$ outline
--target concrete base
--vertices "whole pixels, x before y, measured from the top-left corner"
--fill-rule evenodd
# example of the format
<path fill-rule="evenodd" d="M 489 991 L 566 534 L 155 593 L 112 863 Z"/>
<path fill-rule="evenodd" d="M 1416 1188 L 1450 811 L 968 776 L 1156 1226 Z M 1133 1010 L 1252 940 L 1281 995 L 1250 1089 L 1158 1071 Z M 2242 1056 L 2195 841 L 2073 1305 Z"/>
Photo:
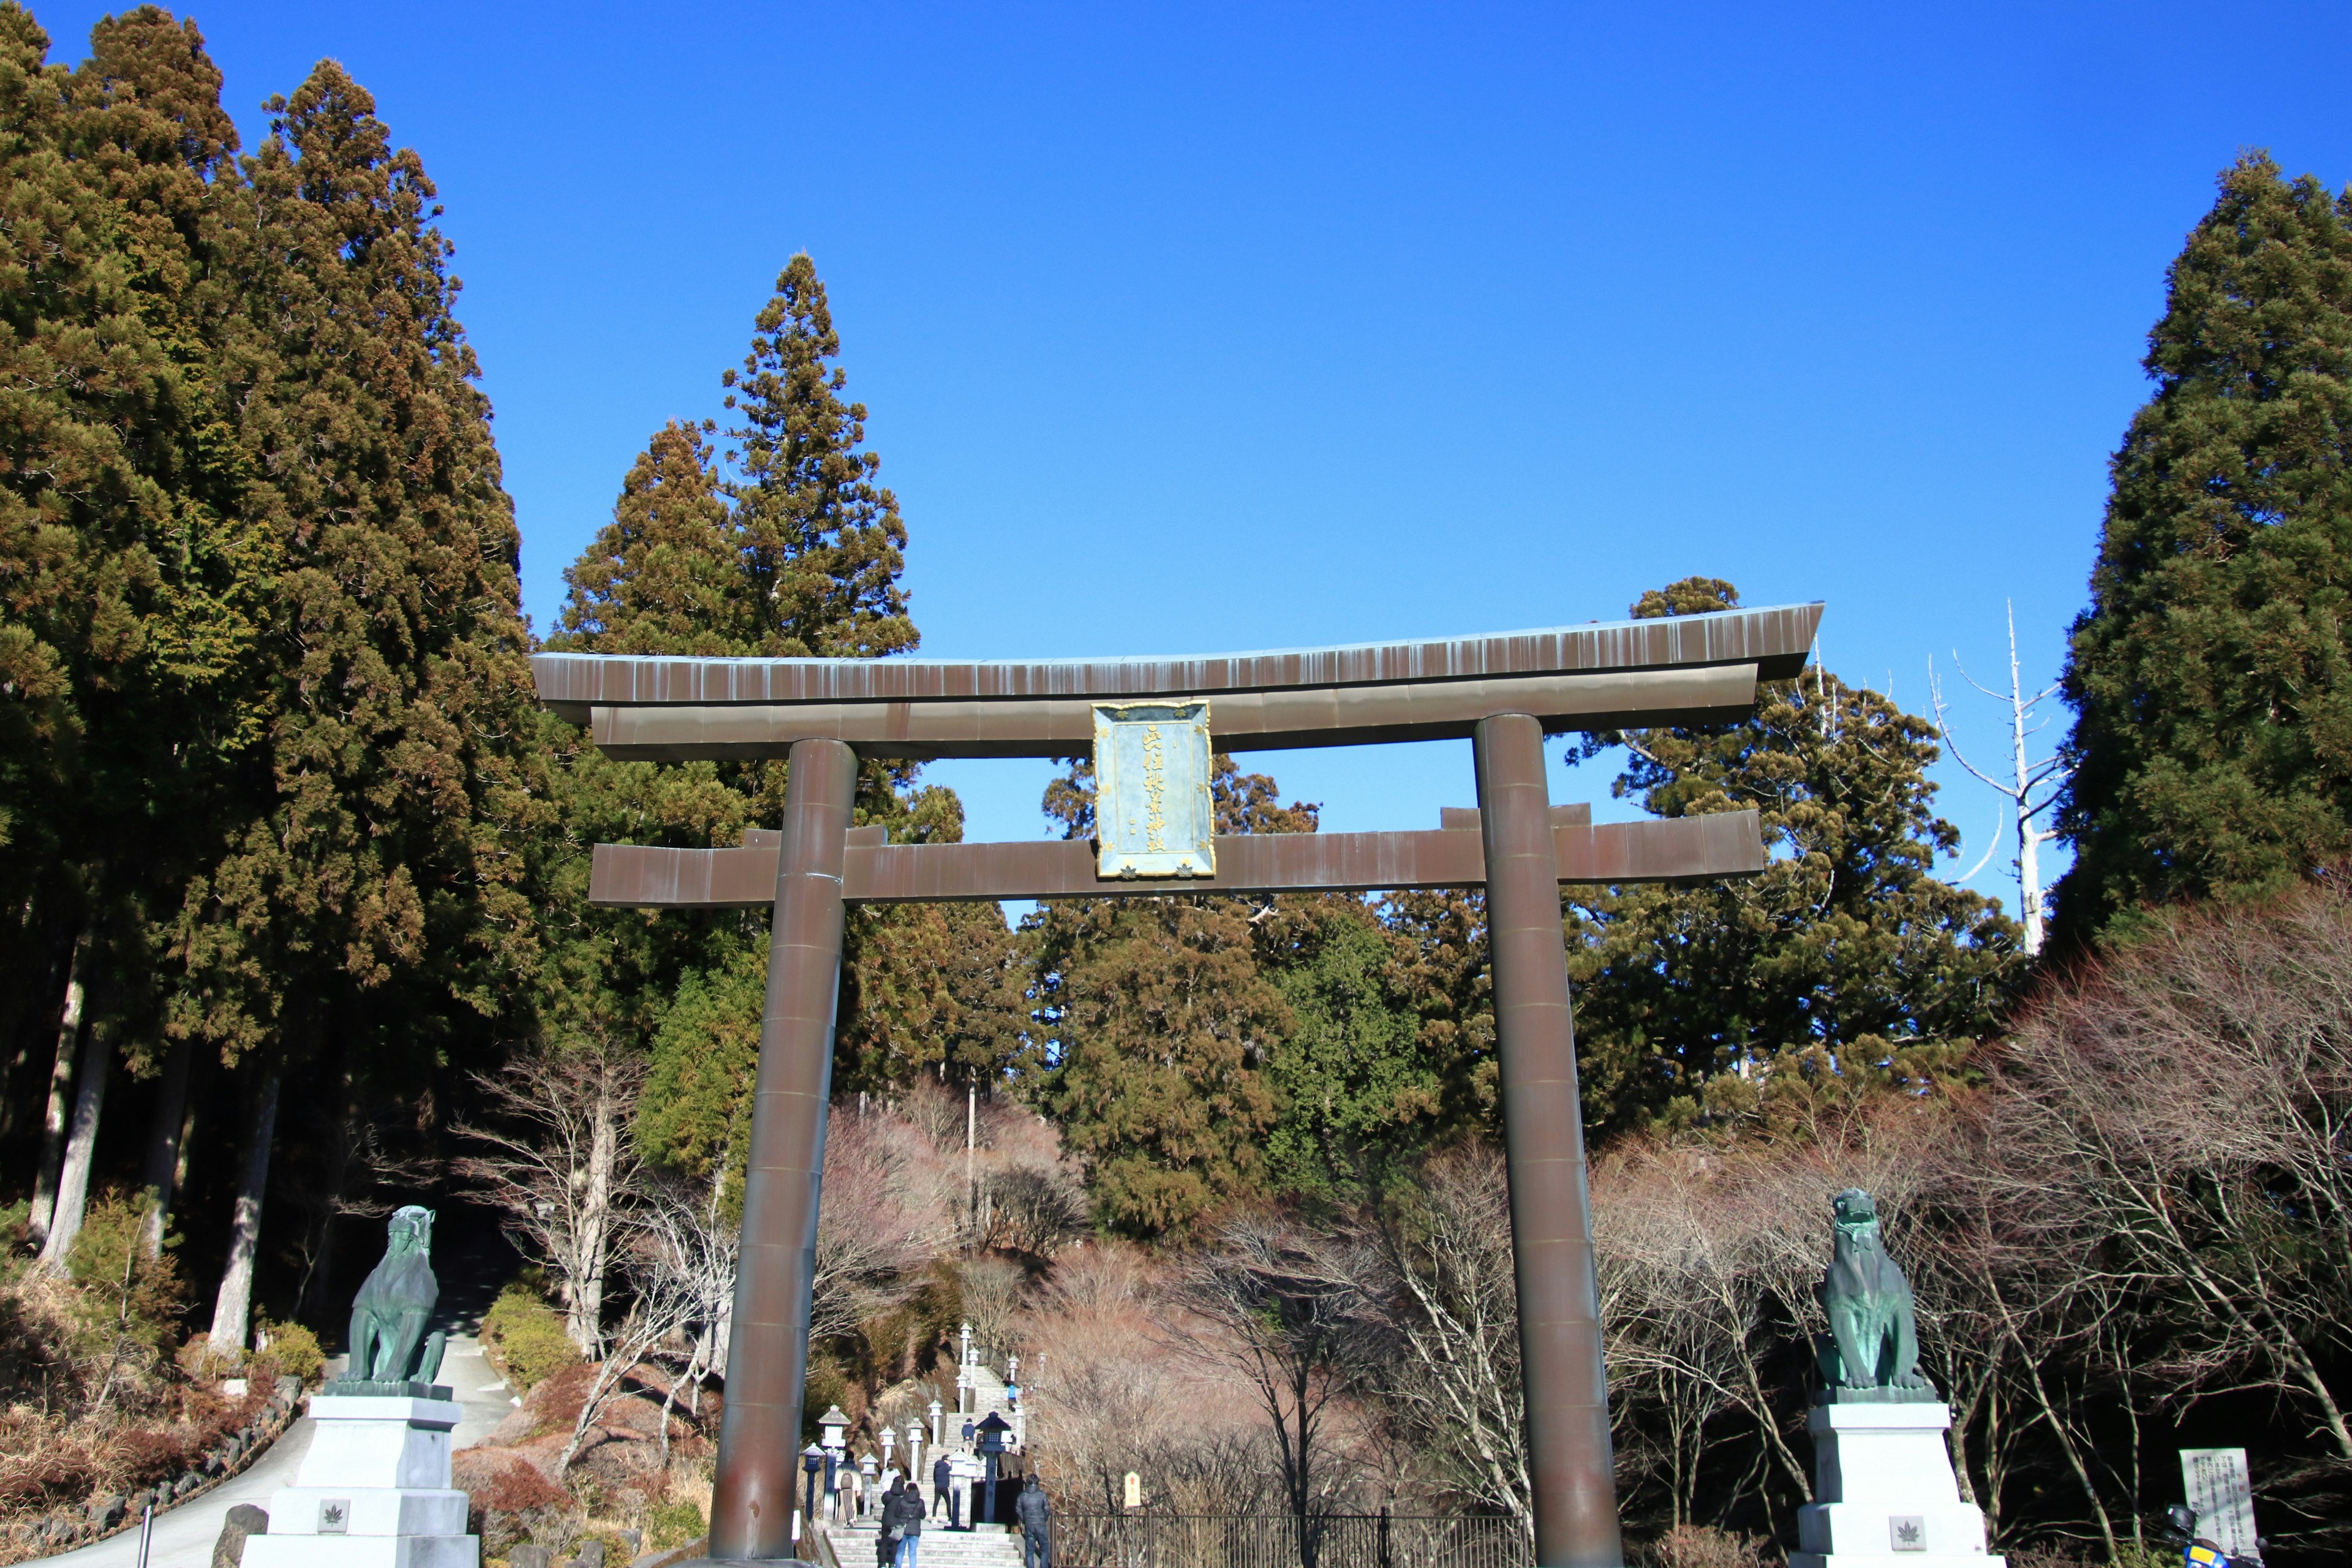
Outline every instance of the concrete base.
<path fill-rule="evenodd" d="M 2004 1559 L 1988 1553 L 1982 1512 L 1960 1500 L 1946 1439 L 1951 1413 L 1941 1402 L 1817 1405 L 1808 1417 L 1816 1449 L 1816 1502 L 1799 1510 L 1800 1549 L 1788 1554 L 1789 1568 L 2003 1568 Z"/>
<path fill-rule="evenodd" d="M 396 1395 L 321 1394 L 310 1400 L 315 1434 L 293 1484 L 271 1494 L 268 1533 L 247 1538 L 243 1563 L 256 1568 L 479 1568 L 479 1540 L 465 1532 L 468 1495 L 451 1487 L 451 1433 L 460 1416 L 457 1405 L 446 1399 Z"/>
<path fill-rule="evenodd" d="M 280 1536 L 274 1533 L 247 1538 L 242 1563 L 245 1568 L 479 1568 L 478 1539 L 472 1536 Z"/>

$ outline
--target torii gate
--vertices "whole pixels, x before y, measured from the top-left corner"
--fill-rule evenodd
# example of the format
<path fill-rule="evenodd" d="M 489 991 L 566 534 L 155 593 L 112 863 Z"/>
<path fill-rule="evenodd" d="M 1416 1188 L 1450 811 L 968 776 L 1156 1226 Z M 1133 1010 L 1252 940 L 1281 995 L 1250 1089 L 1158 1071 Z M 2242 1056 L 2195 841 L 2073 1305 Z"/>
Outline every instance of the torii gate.
<path fill-rule="evenodd" d="M 1588 806 L 1549 806 L 1542 747 L 1546 733 L 1730 721 L 1751 711 L 1758 680 L 1790 679 L 1802 668 L 1822 608 L 1819 604 L 1418 642 L 1196 658 L 1062 662 L 717 658 L 541 654 L 532 658 L 539 698 L 619 759 L 789 758 L 784 823 L 727 850 L 596 847 L 590 900 L 616 907 L 773 907 L 772 941 L 709 1552 L 722 1563 L 789 1560 L 845 905 L 850 903 L 1486 887 L 1538 1568 L 1617 1568 L 1622 1560 L 1559 885 L 1700 879 L 1755 874 L 1767 863 L 1754 812 L 1594 826 Z M 1202 837 L 1191 856 L 1127 858 L 1084 841 L 895 847 L 850 823 L 858 758 L 1076 756 L 1139 703 L 1163 726 L 1192 722 L 1206 752 L 1454 738 L 1473 740 L 1478 810 L 1446 810 L 1437 831 Z M 1152 752 L 1150 850 L 1161 850 L 1160 754 Z"/>

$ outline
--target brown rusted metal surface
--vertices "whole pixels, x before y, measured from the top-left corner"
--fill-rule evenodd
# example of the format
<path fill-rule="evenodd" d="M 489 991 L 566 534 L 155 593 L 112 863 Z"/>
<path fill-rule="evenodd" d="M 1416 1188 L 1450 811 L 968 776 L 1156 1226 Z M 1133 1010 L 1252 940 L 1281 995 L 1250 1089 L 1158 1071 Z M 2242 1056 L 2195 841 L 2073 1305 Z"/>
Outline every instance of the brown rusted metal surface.
<path fill-rule="evenodd" d="M 1440 807 L 1440 826 L 1444 829 L 1476 832 L 1482 827 L 1478 808 Z M 1589 826 L 1591 820 L 1591 808 L 1589 803 L 1573 803 L 1549 806 L 1549 818 L 1555 828 L 1564 826 Z"/>
<path fill-rule="evenodd" d="M 1818 604 L 1542 629 L 1455 638 L 1192 657 L 1025 661 L 947 661 L 915 659 L 743 659 L 540 654 L 532 659 L 541 700 L 584 722 L 591 706 L 929 702 L 964 700 L 1095 699 L 1187 696 L 1500 679 L 1552 674 L 1753 663 L 1764 679 L 1787 679 L 1801 668 L 1822 608 Z"/>
<path fill-rule="evenodd" d="M 1129 882 L 1100 880 L 1089 841 L 889 847 L 853 841 L 844 851 L 845 896 L 850 903 L 1151 895 L 1188 891 L 1255 894 L 1310 890 L 1370 890 L 1477 886 L 1486 872 L 1475 811 L 1445 807 L 1448 827 L 1426 832 L 1218 837 L 1213 842 L 1218 873 L 1214 878 Z M 1551 810 L 1558 880 L 1570 884 L 1688 880 L 1754 874 L 1767 864 L 1756 813 L 1752 812 L 1620 824 L 1590 825 L 1588 806 L 1566 805 Z M 765 907 L 773 897 L 778 855 L 776 835 L 749 833 L 743 849 L 698 850 L 604 845 L 594 850 L 590 901 L 611 907 Z"/>
<path fill-rule="evenodd" d="M 1729 722 L 1748 714 L 1754 703 L 1756 665 L 1738 665 L 1228 694 L 1211 699 L 1211 731 L 1215 748 L 1227 752 L 1465 738 L 1478 719 L 1495 712 L 1533 712 L 1549 731 Z M 1086 698 L 858 703 L 597 706 L 590 710 L 593 743 L 616 760 L 755 759 L 780 756 L 798 739 L 820 737 L 846 741 L 866 756 L 911 759 L 1087 755 L 1093 750 L 1095 702 Z"/>
<path fill-rule="evenodd" d="M 1561 835 L 1599 835 L 1602 828 L 1553 827 L 1549 806 L 1541 726 L 1529 715 L 1485 720 L 1473 740 L 1487 878 L 1486 899 L 1521 1344 L 1525 1426 L 1538 1568 L 1619 1568 L 1623 1561 L 1613 1486 L 1613 1466 L 1572 1028 L 1558 887 L 1557 845 Z"/>
<path fill-rule="evenodd" d="M 752 1121 L 709 1546 L 712 1559 L 790 1559 L 794 1506 L 835 1005 L 844 922 L 842 872 L 856 775 L 856 755 L 835 741 L 803 742 L 792 750 L 783 827 L 775 851 L 734 851 L 770 861 L 774 915 Z"/>

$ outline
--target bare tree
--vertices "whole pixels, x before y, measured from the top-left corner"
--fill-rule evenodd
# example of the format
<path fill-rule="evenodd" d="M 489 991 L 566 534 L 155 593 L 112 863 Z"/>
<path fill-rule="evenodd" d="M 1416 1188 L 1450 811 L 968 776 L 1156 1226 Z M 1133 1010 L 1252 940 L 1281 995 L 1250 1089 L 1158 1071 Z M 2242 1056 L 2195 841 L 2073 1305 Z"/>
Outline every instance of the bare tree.
<path fill-rule="evenodd" d="M 1211 1244 L 1189 1260 L 1181 1275 L 1181 1303 L 1221 1331 L 1202 1335 L 1177 1320 L 1163 1323 L 1162 1342 L 1184 1354 L 1218 1361 L 1244 1375 L 1256 1396 L 1274 1442 L 1286 1507 L 1296 1524 L 1302 1568 L 1316 1568 L 1324 1521 L 1343 1482 L 1327 1429 L 1339 1402 L 1362 1384 L 1369 1347 L 1349 1267 L 1334 1267 L 1327 1239 L 1278 1215 L 1257 1215 L 1234 1217 L 1218 1227 Z"/>
<path fill-rule="evenodd" d="M 2008 705 L 2011 719 L 2011 764 L 2008 776 L 1997 779 L 1969 762 L 1948 727 L 1942 690 L 1930 662 L 1929 687 L 1939 734 L 1962 768 L 2005 798 L 2013 819 L 2019 847 L 2014 866 L 2027 952 L 2038 955 L 2043 944 L 2043 890 L 2038 866 L 2038 846 L 2056 837 L 2056 831 L 2036 828 L 2034 820 L 2051 808 L 2068 771 L 2061 756 L 2030 761 L 2029 738 L 2047 722 L 2035 721 L 2035 709 L 2060 689 L 2055 683 L 2029 697 L 2022 692 L 2012 605 L 2008 605 L 2009 689 L 2006 694 L 1985 687 L 1960 672 L 1979 691 Z"/>
<path fill-rule="evenodd" d="M 670 1358 L 677 1364 L 665 1392 L 659 1443 L 664 1465 L 667 1463 L 670 1415 L 681 1392 L 687 1393 L 691 1409 L 698 1417 L 703 1380 L 724 1365 L 740 1248 L 740 1227 L 725 1212 L 723 1179 L 701 1187 L 646 1171 L 639 1175 L 636 1201 L 630 1205 L 635 1232 L 631 1274 L 651 1281 L 646 1289 L 660 1299 L 676 1302 L 676 1318 L 669 1327 L 679 1347 Z M 646 1353 L 658 1355 L 663 1340 L 656 1338 Z"/>
<path fill-rule="evenodd" d="M 2273 1388 L 2306 1409 L 2340 1459 L 2352 1462 L 2352 1430 L 2328 1372 L 2352 1345 L 2352 1169 L 2343 1156 L 2352 1115 L 2352 889 L 2336 874 L 2302 885 L 2267 907 L 2165 911 L 2148 935 L 2116 950 L 2042 1002 L 2003 1055 L 1990 1131 L 2000 1148 L 2003 1210 L 2036 1224 L 2044 1251 L 2067 1253 L 2162 1311 L 2189 1389 L 2210 1385 L 2225 1369 Z"/>
<path fill-rule="evenodd" d="M 1340 1251 L 1353 1295 L 1349 1309 L 1375 1329 L 1377 1352 L 1370 1377 L 1383 1405 L 1413 1439 L 1425 1463 L 1449 1490 L 1518 1520 L 1532 1542 L 1529 1479 L 1522 1434 L 1518 1329 L 1507 1184 L 1501 1154 L 1487 1144 L 1470 1144 L 1441 1155 L 1426 1164 L 1403 1204 L 1354 1216 L 1350 1244 Z"/>
<path fill-rule="evenodd" d="M 507 1215 L 507 1229 L 521 1250 L 547 1268 L 556 1281 L 570 1336 L 584 1354 L 597 1354 L 603 1344 L 604 1294 L 617 1228 L 616 1199 L 632 1189 L 638 1165 L 626 1131 L 643 1077 L 643 1064 L 599 1035 L 575 1046 L 546 1046 L 517 1059 L 498 1073 L 474 1075 L 498 1121 L 491 1125 L 460 1123 L 456 1131 L 488 1151 L 452 1163 L 457 1174 L 474 1183 Z"/>
<path fill-rule="evenodd" d="M 703 1278 L 692 1257 L 680 1258 L 670 1249 L 680 1241 L 695 1246 L 699 1231 L 672 1206 L 661 1221 L 650 1226 L 635 1226 L 620 1259 L 629 1285 L 629 1306 L 622 1320 L 606 1339 L 604 1352 L 554 1469 L 559 1480 L 594 1436 L 603 1412 L 619 1396 L 656 1347 L 688 1329 L 708 1308 L 700 1285 Z M 667 1454 L 669 1401 L 665 1400 L 662 1441 Z"/>
<path fill-rule="evenodd" d="M 1012 1325 L 1019 1310 L 1026 1281 L 1026 1270 L 1012 1259 L 985 1254 L 962 1259 L 957 1269 L 963 1320 L 971 1324 L 976 1347 L 1000 1353 L 1015 1347 L 1011 1343 Z"/>
<path fill-rule="evenodd" d="M 1032 1448 L 1053 1485 L 1066 1496 L 1091 1497 L 1103 1513 L 1120 1511 L 1125 1474 L 1139 1474 L 1150 1509 L 1211 1513 L 1256 1511 L 1267 1506 L 1266 1478 L 1276 1471 L 1260 1424 L 1249 1419 L 1250 1388 L 1226 1361 L 1166 1353 L 1156 1327 L 1181 1310 L 1170 1299 L 1169 1284 L 1144 1253 L 1122 1242 L 1097 1242 L 1067 1249 L 1024 1310 L 1021 1332 L 1028 1342 L 1051 1346 L 1050 1362 L 1024 1386 Z"/>
<path fill-rule="evenodd" d="M 915 1125 L 892 1115 L 863 1115 L 837 1108 L 829 1113 L 814 1281 L 811 1333 L 817 1340 L 856 1332 L 862 1322 L 911 1297 L 920 1283 L 915 1274 L 950 1237 L 952 1227 L 935 1173 L 926 1165 L 927 1138 Z"/>

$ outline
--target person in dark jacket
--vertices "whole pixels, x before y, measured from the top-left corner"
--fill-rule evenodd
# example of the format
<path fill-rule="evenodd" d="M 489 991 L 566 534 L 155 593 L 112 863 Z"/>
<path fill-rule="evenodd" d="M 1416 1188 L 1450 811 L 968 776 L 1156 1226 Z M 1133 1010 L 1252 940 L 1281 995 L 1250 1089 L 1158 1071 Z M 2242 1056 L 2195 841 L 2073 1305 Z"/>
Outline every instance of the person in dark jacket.
<path fill-rule="evenodd" d="M 1050 1568 L 1050 1504 L 1036 1475 L 1033 1472 L 1025 1479 L 1015 1503 L 1015 1513 L 1022 1530 L 1024 1568 Z"/>
<path fill-rule="evenodd" d="M 919 1487 L 909 1484 L 902 1489 L 887 1517 L 899 1532 L 895 1560 L 895 1568 L 917 1568 L 917 1551 L 926 1510 Z"/>
<path fill-rule="evenodd" d="M 943 1508 L 950 1521 L 950 1529 L 960 1528 L 960 1500 L 957 1495 L 952 1466 L 945 1453 L 941 1451 L 932 1468 L 934 1493 L 932 1511 L 935 1516 Z"/>
<path fill-rule="evenodd" d="M 894 1479 L 878 1501 L 876 1511 L 877 1525 L 877 1568 L 891 1568 L 897 1553 L 897 1543 L 893 1537 L 893 1515 L 901 1484 Z"/>

